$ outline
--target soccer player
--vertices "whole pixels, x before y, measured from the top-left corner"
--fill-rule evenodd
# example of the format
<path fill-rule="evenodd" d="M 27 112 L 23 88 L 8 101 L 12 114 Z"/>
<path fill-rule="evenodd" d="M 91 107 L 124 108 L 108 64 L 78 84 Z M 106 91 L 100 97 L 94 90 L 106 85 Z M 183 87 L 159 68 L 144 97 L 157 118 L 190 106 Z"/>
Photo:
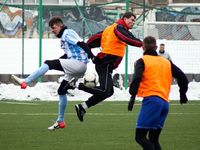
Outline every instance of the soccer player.
<path fill-rule="evenodd" d="M 89 48 L 100 47 L 102 48 L 102 51 L 95 56 L 93 54 L 88 48 L 84 48 L 88 54 L 88 57 L 91 58 L 95 66 L 96 71 L 99 77 L 99 81 L 100 85 L 93 88 L 86 87 L 83 83 L 78 84 L 78 89 L 93 94 L 92 96 L 88 98 L 88 100 L 80 104 L 76 104 L 75 107 L 77 114 L 78 117 L 81 122 L 83 121 L 83 117 L 86 112 L 86 108 L 87 109 L 99 103 L 112 95 L 113 95 L 114 91 L 113 87 L 112 74 L 113 70 L 117 68 L 121 61 L 125 53 L 125 47 L 128 45 L 139 47 L 143 46 L 142 45 L 142 41 L 134 37 L 134 35 L 129 31 L 133 26 L 135 22 L 136 17 L 133 13 L 129 12 L 127 12 L 121 17 L 123 18 L 119 19 L 114 23 L 106 28 L 105 29 L 105 30 L 90 37 L 87 43 Z"/>
<path fill-rule="evenodd" d="M 75 31 L 66 27 L 60 17 L 53 17 L 49 22 L 49 26 L 51 29 L 53 34 L 57 37 L 61 39 L 61 47 L 64 51 L 65 54 L 58 59 L 52 60 L 46 60 L 42 66 L 19 83 L 22 89 L 25 89 L 27 86 L 29 84 L 35 80 L 39 77 L 43 75 L 49 70 L 54 70 L 63 71 L 64 73 L 64 78 L 61 83 L 58 89 L 59 102 L 58 107 L 58 116 L 57 120 L 53 125 L 48 128 L 49 130 L 53 130 L 66 127 L 65 126 L 64 118 L 64 114 L 67 104 L 67 98 L 66 94 L 68 89 L 73 89 L 73 87 L 68 83 L 70 80 L 77 79 L 83 76 L 86 71 L 87 67 L 88 59 L 87 53 L 79 46 L 79 44 L 84 45 L 86 45 Z M 20 81 L 16 76 L 12 76 L 17 80 Z"/>
<path fill-rule="evenodd" d="M 187 98 L 186 93 L 188 89 L 188 81 L 184 73 L 175 65 L 170 61 L 158 55 L 156 51 L 157 48 L 156 43 L 156 38 L 149 36 L 143 40 L 143 44 L 144 56 L 136 61 L 135 70 L 129 92 L 132 95 L 128 104 L 128 111 L 132 111 L 135 100 L 136 95 L 143 98 L 141 109 L 137 119 L 135 140 L 139 143 L 144 150 L 161 150 L 161 147 L 159 143 L 159 137 L 163 127 L 165 121 L 168 114 L 169 106 L 169 96 L 170 88 L 172 81 L 172 76 L 177 79 L 178 85 L 180 88 L 180 104 L 187 103 L 188 99 Z"/>
<path fill-rule="evenodd" d="M 165 44 L 161 43 L 159 47 L 158 55 L 159 55 L 171 61 L 172 61 L 170 56 L 169 53 L 168 54 L 165 50 Z"/>

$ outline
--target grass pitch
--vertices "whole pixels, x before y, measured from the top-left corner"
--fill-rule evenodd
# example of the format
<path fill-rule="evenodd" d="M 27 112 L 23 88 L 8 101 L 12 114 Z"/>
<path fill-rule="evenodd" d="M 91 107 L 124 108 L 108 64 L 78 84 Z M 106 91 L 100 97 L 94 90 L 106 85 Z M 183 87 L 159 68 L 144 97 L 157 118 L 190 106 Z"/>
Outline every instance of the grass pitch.
<path fill-rule="evenodd" d="M 135 105 L 132 112 L 127 112 L 127 102 L 103 102 L 89 109 L 86 114 L 82 123 L 78 119 L 74 107 L 77 102 L 69 101 L 65 119 L 67 123 L 67 127 L 65 129 L 61 129 L 54 131 L 48 131 L 47 127 L 53 123 L 52 120 L 57 118 L 57 108 L 58 102 L 36 102 L 0 101 L 0 150 L 76 150 L 141 150 L 141 149 L 134 139 L 135 129 L 135 124 L 141 103 L 139 102 Z M 160 138 L 160 142 L 163 150 L 200 150 L 200 101 L 191 101 L 185 105 L 181 105 L 177 102 L 173 101 L 170 105 L 170 111 Z"/>

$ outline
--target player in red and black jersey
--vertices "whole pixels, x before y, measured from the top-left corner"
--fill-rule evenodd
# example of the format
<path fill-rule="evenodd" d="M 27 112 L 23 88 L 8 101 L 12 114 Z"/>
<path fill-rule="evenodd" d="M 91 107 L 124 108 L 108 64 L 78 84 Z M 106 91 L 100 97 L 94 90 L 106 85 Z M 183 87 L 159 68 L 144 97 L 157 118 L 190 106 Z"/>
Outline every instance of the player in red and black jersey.
<path fill-rule="evenodd" d="M 94 35 L 88 40 L 87 45 L 83 44 L 84 45 L 78 44 L 88 53 L 88 57 L 91 58 L 95 66 L 96 71 L 99 77 L 99 81 L 100 85 L 93 88 L 86 87 L 84 84 L 80 83 L 78 87 L 78 89 L 82 90 L 89 93 L 93 94 L 89 99 L 81 104 L 79 104 L 75 105 L 77 115 L 80 121 L 83 121 L 83 117 L 86 112 L 86 108 L 87 109 L 95 105 L 109 97 L 114 93 L 112 77 L 112 73 L 115 68 L 117 68 L 121 61 L 125 53 L 125 47 L 128 45 L 139 47 L 143 46 L 142 45 L 142 42 L 138 39 L 129 31 L 133 26 L 135 22 L 136 17 L 133 13 L 129 12 L 128 12 L 124 14 L 122 18 L 118 20 L 114 23 L 106 28 L 105 30 Z M 96 47 L 101 47 L 102 51 L 95 56 L 93 54 L 90 49 Z"/>

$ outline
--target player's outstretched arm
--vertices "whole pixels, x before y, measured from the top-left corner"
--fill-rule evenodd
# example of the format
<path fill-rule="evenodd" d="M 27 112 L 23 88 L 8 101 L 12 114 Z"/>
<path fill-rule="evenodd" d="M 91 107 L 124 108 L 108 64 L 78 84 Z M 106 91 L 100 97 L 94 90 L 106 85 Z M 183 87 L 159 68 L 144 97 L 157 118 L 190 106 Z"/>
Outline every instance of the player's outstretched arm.
<path fill-rule="evenodd" d="M 93 35 L 88 39 L 87 44 L 90 49 L 92 48 L 96 48 L 101 46 L 101 39 L 103 31 L 102 31 L 100 32 L 99 32 Z"/>
<path fill-rule="evenodd" d="M 142 41 L 134 36 L 133 34 L 126 29 L 121 25 L 117 25 L 114 30 L 115 35 L 122 41 L 129 45 L 139 47 L 143 46 L 142 45 Z"/>
<path fill-rule="evenodd" d="M 188 99 L 186 95 L 186 93 L 188 89 L 188 83 L 189 83 L 187 78 L 183 71 L 178 67 L 170 61 L 171 62 L 172 70 L 172 75 L 177 81 L 178 85 L 180 89 L 179 91 L 180 93 L 180 102 L 181 104 L 186 103 L 187 103 Z"/>
<path fill-rule="evenodd" d="M 92 59 L 94 56 L 94 55 L 91 50 L 86 43 L 82 41 L 83 42 L 77 42 L 77 45 L 81 47 L 88 55 L 88 57 Z"/>
<path fill-rule="evenodd" d="M 128 104 L 128 111 L 132 111 L 135 101 L 135 96 L 131 96 L 129 101 Z"/>

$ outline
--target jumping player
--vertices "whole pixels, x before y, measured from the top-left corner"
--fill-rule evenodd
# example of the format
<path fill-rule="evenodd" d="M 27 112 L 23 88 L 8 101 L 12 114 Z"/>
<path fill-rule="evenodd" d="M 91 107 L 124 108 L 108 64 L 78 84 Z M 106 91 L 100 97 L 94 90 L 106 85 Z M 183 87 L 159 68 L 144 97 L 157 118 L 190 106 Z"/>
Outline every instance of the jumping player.
<path fill-rule="evenodd" d="M 95 66 L 96 71 L 99 77 L 99 81 L 100 85 L 93 88 L 89 88 L 87 87 L 82 83 L 79 84 L 78 89 L 82 90 L 89 93 L 93 94 L 88 100 L 80 104 L 76 104 L 75 107 L 77 114 L 78 117 L 81 122 L 83 121 L 83 117 L 86 112 L 86 108 L 87 109 L 99 103 L 112 95 L 113 95 L 114 91 L 113 87 L 112 74 L 113 70 L 117 68 L 121 61 L 125 53 L 125 47 L 128 45 L 139 47 L 141 47 L 142 43 L 139 39 L 135 38 L 133 34 L 129 31 L 133 26 L 135 22 L 136 17 L 133 13 L 129 12 L 126 12 L 122 17 L 122 18 L 118 20 L 114 23 L 106 28 L 103 32 L 98 33 L 92 36 L 87 42 L 89 49 L 83 46 L 83 49 L 88 53 L 88 57 L 91 58 Z M 94 48 L 95 47 L 101 47 L 102 51 L 95 56 L 93 54 L 90 50 L 89 48 L 90 48 Z"/>

